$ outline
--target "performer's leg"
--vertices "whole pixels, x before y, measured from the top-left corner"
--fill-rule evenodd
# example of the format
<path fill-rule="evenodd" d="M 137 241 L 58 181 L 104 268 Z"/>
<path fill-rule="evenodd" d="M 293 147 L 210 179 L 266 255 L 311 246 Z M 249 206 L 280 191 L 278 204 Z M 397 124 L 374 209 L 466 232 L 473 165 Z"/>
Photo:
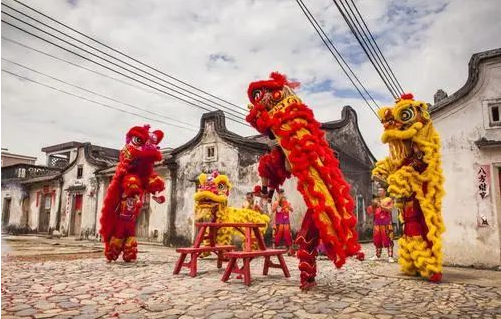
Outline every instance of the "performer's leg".
<path fill-rule="evenodd" d="M 283 239 L 285 244 L 288 249 L 288 255 L 290 256 L 294 254 L 293 250 L 292 249 L 292 236 L 290 226 L 290 224 L 284 224 L 283 226 L 284 230 L 283 235 Z"/>
<path fill-rule="evenodd" d="M 394 238 L 393 225 L 387 225 L 386 234 L 386 238 L 387 244 L 386 242 L 388 253 L 388 261 L 392 263 L 394 262 L 393 255 L 393 245 L 394 247 L 393 238 Z"/>
<path fill-rule="evenodd" d="M 280 244 L 284 236 L 284 225 L 282 224 L 277 224 L 276 227 L 275 241 L 275 245 L 276 247 L 280 246 Z"/>
<path fill-rule="evenodd" d="M 136 237 L 128 237 L 126 241 L 125 241 L 123 253 L 123 259 L 125 262 L 129 262 L 137 259 L 137 242 Z"/>
<path fill-rule="evenodd" d="M 376 260 L 380 258 L 381 256 L 383 244 L 383 239 L 381 235 L 381 228 L 379 225 L 375 225 L 373 229 L 373 241 L 375 248 L 375 256 L 370 260 Z"/>
<path fill-rule="evenodd" d="M 399 256 L 398 261 L 401 267 L 402 272 L 407 275 L 415 276 L 417 273 L 411 253 L 412 245 L 411 238 L 405 235 L 404 235 L 398 240 L 399 246 Z"/>
<path fill-rule="evenodd" d="M 308 210 L 304 217 L 301 229 L 296 239 L 296 242 L 299 246 L 297 253 L 299 260 L 299 266 L 301 283 L 300 288 L 304 290 L 310 289 L 316 285 L 315 281 L 316 273 L 316 257 L 318 253 L 317 249 L 319 241 L 319 232 L 314 224 L 312 216 L 312 211 Z"/>
<path fill-rule="evenodd" d="M 119 256 L 122 251 L 126 235 L 127 230 L 126 225 L 122 220 L 118 220 L 114 227 L 112 236 L 108 243 L 106 243 L 105 248 L 105 255 L 108 261 L 108 262 L 115 261 Z"/>
<path fill-rule="evenodd" d="M 434 255 L 431 248 L 430 244 L 426 241 L 420 236 L 412 237 L 413 243 L 411 252 L 411 256 L 414 262 L 415 267 L 421 276 L 428 279 L 433 282 L 437 282 L 441 281 L 442 273 L 441 265 L 438 260 Z"/>
<path fill-rule="evenodd" d="M 137 241 L 135 235 L 135 220 L 132 220 L 127 223 L 127 238 L 125 241 L 123 251 L 123 256 L 122 256 L 124 261 L 129 262 L 137 259 Z"/>
<path fill-rule="evenodd" d="M 108 262 L 115 261 L 119 256 L 121 252 L 124 240 L 120 238 L 112 237 L 109 242 L 105 245 L 105 255 L 108 261 Z"/>

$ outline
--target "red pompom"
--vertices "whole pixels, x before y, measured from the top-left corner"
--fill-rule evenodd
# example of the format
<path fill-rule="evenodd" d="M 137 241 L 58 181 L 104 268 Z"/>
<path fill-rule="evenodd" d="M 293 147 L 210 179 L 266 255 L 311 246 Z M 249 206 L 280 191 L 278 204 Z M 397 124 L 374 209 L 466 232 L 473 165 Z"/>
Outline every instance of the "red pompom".
<path fill-rule="evenodd" d="M 402 100 L 413 100 L 414 98 L 412 93 L 404 93 L 406 94 L 402 94 L 401 97 Z"/>

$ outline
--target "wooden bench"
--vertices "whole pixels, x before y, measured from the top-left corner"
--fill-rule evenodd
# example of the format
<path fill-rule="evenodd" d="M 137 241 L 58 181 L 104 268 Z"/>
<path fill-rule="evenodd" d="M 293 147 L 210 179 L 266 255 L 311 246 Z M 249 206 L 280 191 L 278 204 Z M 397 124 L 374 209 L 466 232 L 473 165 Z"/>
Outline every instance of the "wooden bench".
<path fill-rule="evenodd" d="M 290 277 L 290 274 L 284 259 L 283 254 L 288 251 L 284 249 L 265 249 L 267 250 L 243 251 L 232 251 L 224 254 L 230 259 L 222 279 L 223 283 L 227 281 L 232 273 L 243 275 L 244 283 L 249 286 L 251 281 L 250 268 L 250 264 L 251 260 L 257 257 L 264 257 L 265 259 L 263 270 L 263 275 L 268 275 L 269 268 L 281 268 L 286 278 Z M 271 261 L 271 256 L 277 256 L 279 264 L 276 264 Z M 243 267 L 238 267 L 238 259 L 243 259 Z"/>
<path fill-rule="evenodd" d="M 180 248 L 176 249 L 176 252 L 181 254 L 177 261 L 174 269 L 173 274 L 179 274 L 182 267 L 186 267 L 190 269 L 190 273 L 188 274 L 192 277 L 195 277 L 197 273 L 197 261 L 198 257 L 201 253 L 208 252 L 214 252 L 218 256 L 217 261 L 217 267 L 221 269 L 223 261 L 223 257 L 224 252 L 228 251 L 229 252 L 235 249 L 235 246 L 231 245 L 222 245 L 220 246 L 212 246 L 192 247 Z M 188 254 L 190 254 L 190 261 L 185 263 L 185 259 Z"/>

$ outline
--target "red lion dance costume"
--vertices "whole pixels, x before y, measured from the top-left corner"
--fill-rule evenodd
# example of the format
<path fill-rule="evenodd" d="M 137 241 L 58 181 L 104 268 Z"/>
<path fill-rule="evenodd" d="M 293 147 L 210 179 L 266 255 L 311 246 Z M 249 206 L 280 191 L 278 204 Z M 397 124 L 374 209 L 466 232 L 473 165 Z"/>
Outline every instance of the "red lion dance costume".
<path fill-rule="evenodd" d="M 102 211 L 100 232 L 105 243 L 105 256 L 109 262 L 116 260 L 123 251 L 123 261 L 129 262 L 137 259 L 137 242 L 135 236 L 135 227 L 136 219 L 142 206 L 142 199 L 149 193 L 153 194 L 152 198 L 159 203 L 165 202 L 165 196 L 157 196 L 157 193 L 163 191 L 165 187 L 163 180 L 153 169 L 154 163 L 163 159 L 158 145 L 163 138 L 163 132 L 158 130 L 149 133 L 149 125 L 132 127 L 126 135 L 126 144 L 120 153 L 119 162 L 106 194 Z"/>
<path fill-rule="evenodd" d="M 349 192 L 349 186 L 343 177 L 337 160 L 324 137 L 324 133 L 320 128 L 320 123 L 315 120 L 311 109 L 301 102 L 292 90 L 300 84 L 288 82 L 285 76 L 272 72 L 270 80 L 254 82 L 249 85 L 248 96 L 252 104 L 246 120 L 261 133 L 277 140 L 278 144 L 272 151 L 261 158 L 258 169 L 263 183 L 262 192 L 271 197 L 273 193 L 292 173 L 298 180 L 297 188 L 302 195 L 308 208 L 303 220 L 301 229 L 295 241 L 300 246 L 297 255 L 300 261 L 299 266 L 301 273 L 301 289 L 308 289 L 315 286 L 317 246 L 322 239 L 327 255 L 338 268 L 344 264 L 347 256 L 358 255 L 359 259 L 363 258 L 358 241 L 358 235 L 355 229 L 356 219 L 353 214 L 354 204 Z"/>

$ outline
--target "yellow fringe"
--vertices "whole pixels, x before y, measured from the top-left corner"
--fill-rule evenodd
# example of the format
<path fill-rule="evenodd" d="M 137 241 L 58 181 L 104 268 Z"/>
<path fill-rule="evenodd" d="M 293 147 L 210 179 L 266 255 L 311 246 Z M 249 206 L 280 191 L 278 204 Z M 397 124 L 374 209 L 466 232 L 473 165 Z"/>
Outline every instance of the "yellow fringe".
<path fill-rule="evenodd" d="M 425 240 L 420 237 L 402 237 L 399 241 L 399 262 L 404 273 L 411 275 L 418 273 L 422 276 L 428 278 L 435 273 L 442 272 L 442 249 L 441 235 L 445 230 L 441 213 L 442 199 L 445 193 L 443 187 L 444 178 L 441 167 L 440 144 L 440 139 L 430 120 L 424 125 L 418 121 L 409 127 L 406 131 L 388 130 L 383 134 L 383 141 L 390 144 L 391 156 L 377 162 L 372 174 L 388 183 L 388 191 L 393 198 L 406 198 L 415 193 L 423 213 L 428 229 L 427 238 L 432 244 L 432 249 L 428 248 Z M 421 174 L 417 172 L 410 166 L 400 166 L 407 152 L 404 143 L 407 138 L 423 153 L 423 160 L 427 165 L 426 170 Z M 424 117 L 428 116 L 426 103 L 412 100 L 400 100 L 392 111 L 396 119 L 400 110 L 405 107 L 421 107 Z M 427 182 L 426 195 L 423 191 L 423 184 Z"/>

